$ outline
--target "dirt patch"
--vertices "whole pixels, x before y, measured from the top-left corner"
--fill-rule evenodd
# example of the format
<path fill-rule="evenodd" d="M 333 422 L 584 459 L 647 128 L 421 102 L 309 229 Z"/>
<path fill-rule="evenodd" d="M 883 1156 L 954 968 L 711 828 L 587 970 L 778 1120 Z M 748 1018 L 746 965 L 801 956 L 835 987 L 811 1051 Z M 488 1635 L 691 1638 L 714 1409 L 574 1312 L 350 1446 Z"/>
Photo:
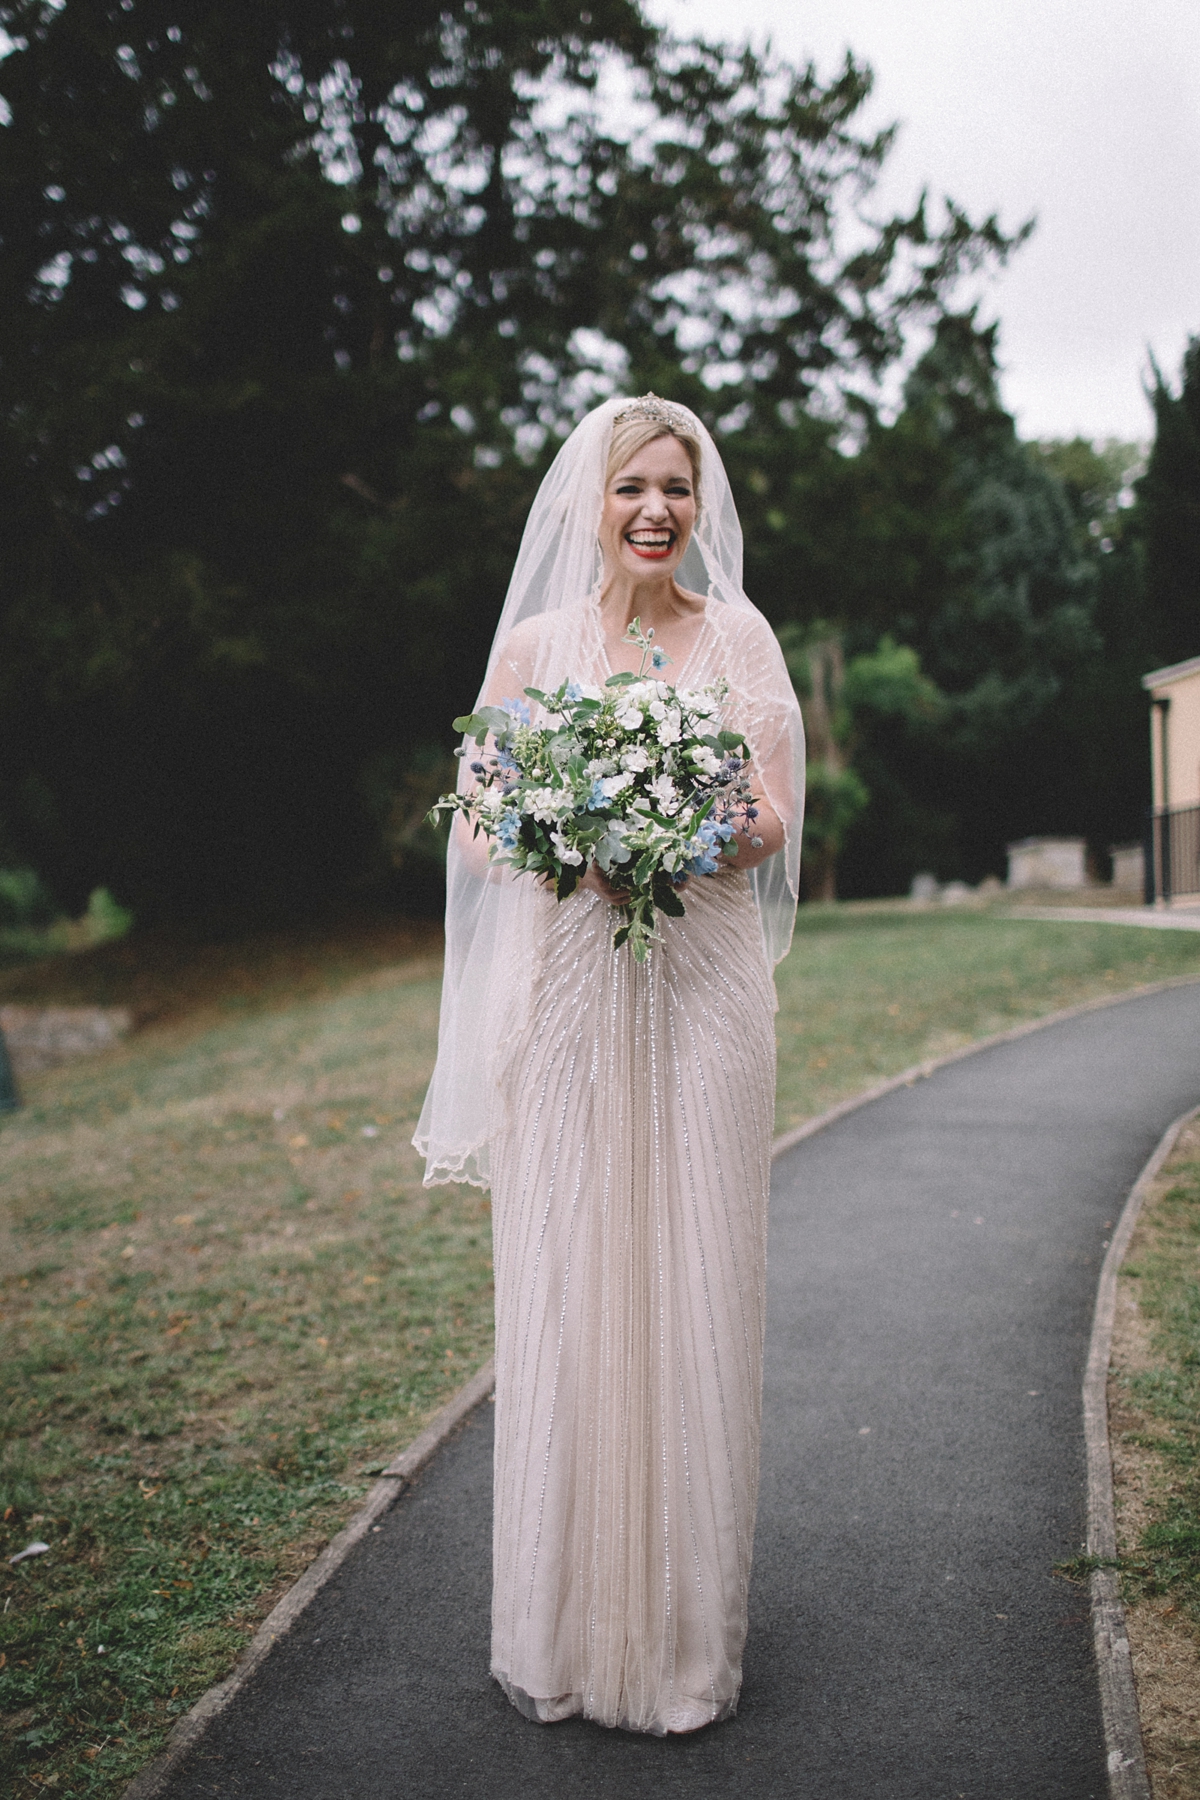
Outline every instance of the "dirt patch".
<path fill-rule="evenodd" d="M 343 990 L 348 979 L 424 959 L 436 961 L 442 952 L 441 924 L 392 914 L 358 913 L 338 916 L 292 927 L 203 936 L 184 931 L 147 931 L 76 954 L 55 956 L 18 967 L 0 968 L 0 1003 L 6 1006 L 121 1009 L 129 1013 L 134 1027 L 189 1018 L 205 1023 L 236 1010 L 291 1005 L 298 999 Z"/>

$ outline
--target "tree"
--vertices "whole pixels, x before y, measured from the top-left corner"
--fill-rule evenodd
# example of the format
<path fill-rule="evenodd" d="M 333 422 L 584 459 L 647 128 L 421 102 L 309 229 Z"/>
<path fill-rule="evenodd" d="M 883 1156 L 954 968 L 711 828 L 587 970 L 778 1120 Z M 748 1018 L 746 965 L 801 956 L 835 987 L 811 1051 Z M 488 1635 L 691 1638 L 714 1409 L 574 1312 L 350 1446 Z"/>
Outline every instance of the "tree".
<path fill-rule="evenodd" d="M 976 225 L 953 206 L 935 223 L 924 201 L 843 250 L 843 219 L 876 175 L 891 138 L 854 131 L 871 76 L 850 57 L 832 79 L 743 52 L 668 42 L 626 0 L 414 3 L 401 14 L 384 0 L 107 0 L 16 0 L 0 9 L 14 46 L 0 73 L 8 113 L 0 193 L 6 224 L 0 255 L 0 478 L 9 528 L 0 609 L 0 805 L 9 834 L 70 904 L 103 881 L 146 912 L 220 905 L 232 894 L 327 891 L 370 867 L 376 832 L 361 794 L 363 771 L 433 749 L 476 684 L 529 494 L 561 431 L 615 380 L 689 399 L 722 433 L 759 431 L 770 448 L 808 431 L 806 409 L 872 388 L 900 354 L 909 325 L 938 318 L 958 277 L 1013 248 L 993 218 Z M 618 131 L 596 98 L 602 72 L 626 80 L 635 126 Z M 809 432 L 825 472 L 834 468 L 824 425 Z"/>
<path fill-rule="evenodd" d="M 847 848 L 847 874 L 856 883 L 870 882 L 872 861 L 887 871 L 893 891 L 902 872 L 893 855 L 878 857 L 878 846 L 896 842 L 895 823 L 907 811 L 908 855 L 944 874 L 976 879 L 1003 866 L 1004 842 L 1030 832 L 1078 829 L 1074 784 L 1061 750 L 1062 716 L 1069 683 L 1097 652 L 1094 569 L 1080 550 L 1067 498 L 1060 483 L 1019 440 L 997 392 L 996 327 L 981 328 L 971 313 L 946 316 L 905 387 L 905 407 L 893 426 L 873 426 L 859 459 L 862 500 L 884 523 L 881 559 L 849 597 L 862 633 L 887 621 L 898 640 L 916 650 L 923 671 L 944 697 L 937 730 L 908 737 L 903 763 L 887 755 L 889 823 L 869 809 Z"/>
<path fill-rule="evenodd" d="M 837 863 L 853 825 L 873 801 L 884 795 L 895 809 L 896 785 L 889 766 L 894 757 L 881 753 L 881 738 L 888 740 L 887 751 L 893 753 L 905 739 L 929 730 L 942 711 L 942 696 L 921 671 L 916 652 L 885 635 L 873 651 L 858 654 L 846 662 L 841 637 L 822 622 L 807 630 L 794 623 L 779 627 L 778 635 L 800 702 L 805 725 L 807 766 L 802 879 L 804 898 L 829 902 L 837 897 Z M 884 891 L 891 892 L 884 869 Z"/>
<path fill-rule="evenodd" d="M 1086 835 L 1100 864 L 1113 844 L 1140 840 L 1149 793 L 1149 751 L 1146 698 L 1139 678 L 1158 662 L 1143 594 L 1144 551 L 1135 488 L 1146 461 L 1146 446 L 1109 440 L 1096 444 L 1079 439 L 1031 445 L 1031 452 L 1061 483 L 1071 511 L 1079 554 L 1090 567 L 1095 582 L 1092 621 L 1102 649 L 1078 664 L 1066 681 L 1058 711 L 1060 734 L 1055 753 L 1075 803 L 1074 829 Z"/>
<path fill-rule="evenodd" d="M 1146 471 L 1137 484 L 1139 525 L 1145 544 L 1144 588 L 1148 633 L 1159 666 L 1200 653 L 1200 338 L 1191 338 L 1184 356 L 1179 393 L 1174 392 L 1155 363 L 1150 397 L 1157 427 Z"/>

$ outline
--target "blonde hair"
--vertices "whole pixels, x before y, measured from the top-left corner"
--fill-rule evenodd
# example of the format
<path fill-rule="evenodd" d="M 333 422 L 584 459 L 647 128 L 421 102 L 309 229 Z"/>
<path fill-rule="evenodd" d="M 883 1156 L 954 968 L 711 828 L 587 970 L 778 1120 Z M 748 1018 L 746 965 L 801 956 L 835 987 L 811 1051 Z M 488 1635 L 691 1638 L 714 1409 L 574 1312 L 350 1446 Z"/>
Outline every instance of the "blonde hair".
<path fill-rule="evenodd" d="M 605 487 L 620 469 L 641 449 L 654 440 L 668 436 L 676 438 L 684 447 L 692 469 L 694 491 L 698 506 L 702 448 L 699 437 L 682 422 L 678 425 L 635 413 L 615 418 L 611 436 L 605 476 Z"/>

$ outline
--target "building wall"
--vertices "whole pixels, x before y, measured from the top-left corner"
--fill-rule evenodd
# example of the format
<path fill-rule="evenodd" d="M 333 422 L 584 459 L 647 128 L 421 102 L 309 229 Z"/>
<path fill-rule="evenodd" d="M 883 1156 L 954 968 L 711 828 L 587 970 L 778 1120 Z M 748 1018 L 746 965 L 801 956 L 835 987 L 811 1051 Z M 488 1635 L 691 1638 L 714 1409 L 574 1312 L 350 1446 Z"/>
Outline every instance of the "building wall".
<path fill-rule="evenodd" d="M 1200 668 L 1193 673 L 1150 689 L 1153 698 L 1169 697 L 1170 705 L 1167 721 L 1167 790 L 1164 798 L 1160 709 L 1151 708 L 1151 728 L 1154 806 L 1161 807 L 1164 803 L 1174 807 L 1200 804 Z"/>

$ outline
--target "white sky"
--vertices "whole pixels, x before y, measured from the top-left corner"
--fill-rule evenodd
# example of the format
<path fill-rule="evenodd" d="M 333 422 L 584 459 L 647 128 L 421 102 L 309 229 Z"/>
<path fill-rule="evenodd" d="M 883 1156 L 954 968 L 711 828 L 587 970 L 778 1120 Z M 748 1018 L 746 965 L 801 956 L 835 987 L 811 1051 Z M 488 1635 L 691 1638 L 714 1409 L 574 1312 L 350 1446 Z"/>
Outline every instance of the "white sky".
<path fill-rule="evenodd" d="M 863 118 L 873 128 L 897 119 L 902 129 L 877 193 L 878 208 L 907 206 L 925 183 L 934 197 L 949 193 L 976 217 L 996 209 L 1008 229 L 1036 213 L 1037 232 L 985 294 L 985 315 L 1000 318 L 1005 398 L 1024 436 L 1150 437 L 1153 423 L 1142 389 L 1149 349 L 1174 379 L 1189 332 L 1200 335 L 1200 0 L 911 0 L 646 0 L 649 14 L 678 33 L 771 42 L 792 61 L 814 57 L 823 75 L 833 73 L 847 45 L 876 71 L 876 89 Z"/>

